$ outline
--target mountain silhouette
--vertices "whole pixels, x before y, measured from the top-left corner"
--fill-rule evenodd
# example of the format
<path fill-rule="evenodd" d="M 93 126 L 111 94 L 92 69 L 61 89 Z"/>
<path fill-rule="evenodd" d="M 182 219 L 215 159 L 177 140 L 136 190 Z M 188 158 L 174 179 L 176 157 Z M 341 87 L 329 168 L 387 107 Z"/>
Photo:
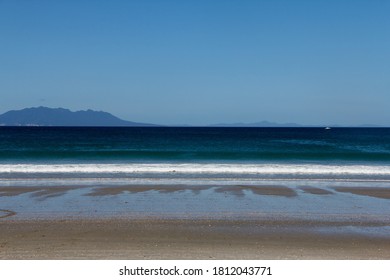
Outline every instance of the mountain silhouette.
<path fill-rule="evenodd" d="M 61 108 L 33 107 L 35 108 L 27 108 L 20 110 L 12 110 L 0 115 L 0 125 L 7 126 L 157 126 L 152 124 L 134 122 L 122 120 L 107 112 L 89 110 L 73 112 L 67 109 Z"/>

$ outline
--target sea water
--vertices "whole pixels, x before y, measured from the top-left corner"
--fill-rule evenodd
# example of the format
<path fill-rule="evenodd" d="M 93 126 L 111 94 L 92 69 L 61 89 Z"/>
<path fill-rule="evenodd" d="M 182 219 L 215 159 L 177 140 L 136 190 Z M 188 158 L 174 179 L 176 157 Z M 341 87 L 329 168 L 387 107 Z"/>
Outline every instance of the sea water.
<path fill-rule="evenodd" d="M 334 128 L 330 129 L 318 128 L 208 128 L 186 127 L 118 127 L 114 128 L 30 127 L 0 127 L 0 186 L 15 180 L 27 180 L 30 184 L 34 179 L 40 182 L 54 180 L 58 183 L 69 183 L 79 180 L 94 183 L 105 180 L 143 183 L 154 182 L 158 179 L 160 183 L 175 181 L 177 183 L 213 181 L 219 181 L 225 184 L 241 181 L 266 180 L 301 181 L 315 180 L 340 181 L 361 181 L 386 182 L 390 181 L 390 128 Z"/>

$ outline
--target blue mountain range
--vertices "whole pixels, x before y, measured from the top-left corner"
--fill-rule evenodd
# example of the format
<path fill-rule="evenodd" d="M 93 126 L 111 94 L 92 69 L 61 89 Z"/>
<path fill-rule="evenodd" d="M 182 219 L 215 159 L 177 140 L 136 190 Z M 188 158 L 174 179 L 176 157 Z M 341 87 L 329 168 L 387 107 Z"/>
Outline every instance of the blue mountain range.
<path fill-rule="evenodd" d="M 123 120 L 107 112 L 89 110 L 73 112 L 67 109 L 61 108 L 33 107 L 35 108 L 27 108 L 19 110 L 12 110 L 0 115 L 0 125 L 5 126 L 130 126 L 157 126 L 152 124 L 134 122 Z"/>

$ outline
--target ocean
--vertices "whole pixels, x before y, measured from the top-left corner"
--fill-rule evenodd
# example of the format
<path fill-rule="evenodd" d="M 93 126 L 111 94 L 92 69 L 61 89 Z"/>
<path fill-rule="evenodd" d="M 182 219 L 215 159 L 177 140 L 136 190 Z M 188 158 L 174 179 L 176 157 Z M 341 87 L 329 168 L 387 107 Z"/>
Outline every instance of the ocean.
<path fill-rule="evenodd" d="M 9 184 L 10 180 L 17 179 L 21 182 L 24 178 L 30 180 L 46 178 L 49 184 L 53 178 L 58 183 L 69 183 L 79 178 L 92 183 L 100 182 L 106 179 L 112 181 L 145 183 L 159 180 L 160 183 L 174 179 L 176 183 L 215 180 L 225 183 L 247 180 L 314 180 L 375 181 L 386 182 L 390 180 L 390 128 L 333 128 L 329 130 L 322 128 L 218 128 L 174 127 L 122 128 L 36 127 L 0 127 L 0 185 Z"/>

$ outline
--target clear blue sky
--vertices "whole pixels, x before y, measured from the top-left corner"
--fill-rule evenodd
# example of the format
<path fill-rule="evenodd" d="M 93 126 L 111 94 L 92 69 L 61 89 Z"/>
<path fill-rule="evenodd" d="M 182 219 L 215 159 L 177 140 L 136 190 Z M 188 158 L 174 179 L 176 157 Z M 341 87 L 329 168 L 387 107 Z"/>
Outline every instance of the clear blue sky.
<path fill-rule="evenodd" d="M 307 1 L 192 0 L 168 1 L 82 0 L 0 0 L 0 113 L 13 109 L 38 106 L 63 107 L 73 110 L 90 109 L 107 111 L 127 120 L 165 124 L 186 124 L 200 125 L 224 122 L 255 122 L 265 120 L 277 122 L 295 122 L 305 124 L 331 124 L 354 125 L 370 123 L 390 126 L 390 1 L 369 0 Z"/>

